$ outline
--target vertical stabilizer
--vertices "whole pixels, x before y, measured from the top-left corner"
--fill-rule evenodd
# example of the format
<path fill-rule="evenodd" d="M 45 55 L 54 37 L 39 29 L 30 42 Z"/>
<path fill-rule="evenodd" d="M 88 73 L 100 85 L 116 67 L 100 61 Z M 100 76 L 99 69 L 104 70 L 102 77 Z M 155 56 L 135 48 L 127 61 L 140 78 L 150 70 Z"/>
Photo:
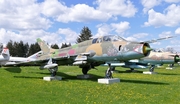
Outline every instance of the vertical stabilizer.
<path fill-rule="evenodd" d="M 38 52 L 28 57 L 28 59 L 36 59 L 42 55 L 44 53 L 41 51 Z"/>
<path fill-rule="evenodd" d="M 9 49 L 7 48 L 3 48 L 2 52 L 2 56 L 6 59 L 9 59 L 10 57 Z"/>
<path fill-rule="evenodd" d="M 3 48 L 3 44 L 1 42 L 0 44 L 0 55 L 2 52 Z"/>
<path fill-rule="evenodd" d="M 37 40 L 37 41 L 41 49 L 42 52 L 43 50 L 43 54 L 49 54 L 50 53 L 50 49 L 49 46 L 44 42 L 46 41 L 42 41 L 39 37 Z"/>

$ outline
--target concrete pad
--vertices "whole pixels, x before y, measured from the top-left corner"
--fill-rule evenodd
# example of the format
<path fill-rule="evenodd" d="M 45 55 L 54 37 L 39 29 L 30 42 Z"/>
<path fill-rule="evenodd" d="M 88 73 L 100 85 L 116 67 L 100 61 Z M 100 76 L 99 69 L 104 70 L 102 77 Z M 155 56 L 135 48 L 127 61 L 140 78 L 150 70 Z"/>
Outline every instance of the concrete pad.
<path fill-rule="evenodd" d="M 143 74 L 158 74 L 156 72 L 152 72 L 146 71 L 148 72 L 143 72 Z"/>
<path fill-rule="evenodd" d="M 85 75 L 77 75 L 77 78 L 81 79 L 85 79 L 92 78 L 92 75 L 87 75 L 89 74 Z"/>
<path fill-rule="evenodd" d="M 98 83 L 107 84 L 117 83 L 121 81 L 120 80 L 119 78 L 113 78 L 109 79 L 105 78 L 100 78 L 99 80 L 98 78 Z"/>
<path fill-rule="evenodd" d="M 45 77 L 43 77 L 43 80 L 47 81 L 58 80 L 62 80 L 62 77 L 58 76 L 53 77 L 49 76 Z"/>
<path fill-rule="evenodd" d="M 119 71 L 115 70 L 113 71 L 110 72 L 112 73 L 119 73 Z"/>
<path fill-rule="evenodd" d="M 168 67 L 165 68 L 168 69 L 172 70 L 174 68 Z"/>

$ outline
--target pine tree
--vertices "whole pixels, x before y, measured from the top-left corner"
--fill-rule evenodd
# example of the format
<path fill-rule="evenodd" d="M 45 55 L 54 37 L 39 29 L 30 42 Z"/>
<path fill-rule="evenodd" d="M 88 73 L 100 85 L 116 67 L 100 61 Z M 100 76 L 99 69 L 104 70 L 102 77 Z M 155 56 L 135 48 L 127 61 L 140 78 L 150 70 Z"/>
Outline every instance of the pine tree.
<path fill-rule="evenodd" d="M 82 30 L 81 29 L 81 33 L 77 39 L 76 38 L 77 43 L 83 42 L 83 41 L 91 39 L 89 38 L 92 37 L 91 30 L 87 27 L 84 26 Z"/>
<path fill-rule="evenodd" d="M 31 44 L 29 48 L 28 56 L 30 56 L 41 50 L 40 47 L 37 42 L 35 44 Z"/>
<path fill-rule="evenodd" d="M 6 46 L 9 50 L 11 56 L 14 56 L 15 54 L 14 45 L 12 40 L 10 40 L 7 44 Z"/>
<path fill-rule="evenodd" d="M 52 43 L 51 48 L 55 49 L 59 49 L 59 46 L 57 44 L 53 44 Z"/>
<path fill-rule="evenodd" d="M 63 48 L 71 46 L 71 44 L 63 43 L 62 42 L 61 48 Z"/>

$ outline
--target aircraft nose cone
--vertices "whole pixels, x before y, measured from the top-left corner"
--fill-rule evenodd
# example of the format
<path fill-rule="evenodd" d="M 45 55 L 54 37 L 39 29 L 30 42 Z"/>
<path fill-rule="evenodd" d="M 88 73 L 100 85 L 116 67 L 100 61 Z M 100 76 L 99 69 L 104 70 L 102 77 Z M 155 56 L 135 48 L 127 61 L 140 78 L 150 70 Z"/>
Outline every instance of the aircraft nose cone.
<path fill-rule="evenodd" d="M 180 62 L 180 57 L 177 55 L 175 55 L 174 60 L 176 62 Z"/>
<path fill-rule="evenodd" d="M 145 56 L 149 55 L 150 51 L 153 50 L 153 49 L 148 46 L 143 46 L 143 52 Z"/>
<path fill-rule="evenodd" d="M 149 51 L 153 50 L 153 49 L 149 47 L 145 47 L 145 51 Z"/>
<path fill-rule="evenodd" d="M 180 61 L 180 57 L 175 57 L 175 59 L 178 63 Z"/>

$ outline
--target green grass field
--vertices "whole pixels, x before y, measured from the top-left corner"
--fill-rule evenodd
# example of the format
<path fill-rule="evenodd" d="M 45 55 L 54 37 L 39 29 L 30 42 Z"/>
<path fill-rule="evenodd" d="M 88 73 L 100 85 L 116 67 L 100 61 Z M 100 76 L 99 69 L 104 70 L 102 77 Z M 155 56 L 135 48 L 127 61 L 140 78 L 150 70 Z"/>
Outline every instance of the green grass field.
<path fill-rule="evenodd" d="M 59 66 L 58 75 L 63 77 L 63 80 L 59 81 L 51 81 L 49 82 L 42 79 L 45 76 L 50 76 L 48 70 L 39 70 L 39 67 L 32 67 L 34 66 L 26 67 L 0 67 L 0 104 L 82 104 L 106 104 L 110 103 L 115 104 L 176 104 L 180 103 L 180 66 L 176 66 L 176 68 L 172 70 L 168 70 L 164 68 L 156 68 L 155 71 L 159 74 L 149 75 L 145 75 L 141 72 L 146 70 L 140 70 L 134 73 L 127 73 L 125 68 L 119 67 L 115 69 L 120 73 L 114 73 L 112 77 L 120 78 L 121 82 L 108 85 L 102 84 L 97 83 L 97 79 L 104 77 L 104 73 L 107 67 L 97 67 L 98 70 L 91 70 L 88 72 L 94 76 L 94 77 L 90 79 L 84 80 L 86 79 L 77 79 L 76 76 L 81 73 L 81 69 L 75 66 Z"/>

